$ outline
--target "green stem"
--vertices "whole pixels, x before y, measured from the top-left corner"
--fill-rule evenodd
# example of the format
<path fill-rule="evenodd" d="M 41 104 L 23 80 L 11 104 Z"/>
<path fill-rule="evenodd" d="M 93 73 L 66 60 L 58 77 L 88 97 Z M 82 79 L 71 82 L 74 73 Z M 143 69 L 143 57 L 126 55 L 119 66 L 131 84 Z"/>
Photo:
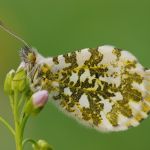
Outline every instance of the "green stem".
<path fill-rule="evenodd" d="M 18 108 L 19 108 L 22 103 L 23 103 L 26 98 L 26 93 L 22 93 L 24 94 L 22 95 L 20 101 L 19 99 Z"/>
<path fill-rule="evenodd" d="M 12 103 L 14 103 L 13 96 L 9 96 L 11 108 L 13 112 L 13 108 L 14 104 Z"/>
<path fill-rule="evenodd" d="M 11 127 L 7 121 L 0 116 L 0 120 L 9 130 L 12 134 L 14 136 L 15 136 L 15 132 L 13 128 Z"/>
<path fill-rule="evenodd" d="M 15 91 L 14 100 L 14 115 L 15 129 L 16 134 L 15 135 L 16 146 L 16 150 L 22 150 L 22 139 L 21 135 L 22 133 L 21 132 L 20 123 L 19 119 L 20 121 L 19 117 L 18 106 L 18 93 L 19 92 Z"/>
<path fill-rule="evenodd" d="M 25 144 L 29 143 L 28 142 L 32 144 L 37 144 L 35 143 L 37 142 L 32 139 L 27 138 L 27 139 L 24 140 L 22 145 L 23 145 L 24 148 Z"/>
<path fill-rule="evenodd" d="M 21 123 L 21 137 L 23 137 L 25 126 L 28 120 L 29 116 L 30 115 L 25 115 L 22 120 Z"/>

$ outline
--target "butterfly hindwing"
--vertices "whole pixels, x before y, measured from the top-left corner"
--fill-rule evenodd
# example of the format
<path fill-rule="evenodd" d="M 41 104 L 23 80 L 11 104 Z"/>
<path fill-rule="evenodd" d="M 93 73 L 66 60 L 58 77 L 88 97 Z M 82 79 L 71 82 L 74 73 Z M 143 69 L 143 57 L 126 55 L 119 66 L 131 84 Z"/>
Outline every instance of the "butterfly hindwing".
<path fill-rule="evenodd" d="M 103 46 L 96 48 L 92 49 L 88 48 L 77 51 L 64 55 L 60 55 L 56 57 L 45 58 L 39 57 L 41 60 L 37 60 L 37 64 L 40 64 L 39 74 L 37 78 L 41 78 L 39 85 L 40 87 L 48 90 L 52 99 L 54 99 L 54 103 L 68 114 L 74 117 L 78 120 L 86 125 L 91 126 L 99 130 L 108 131 L 115 131 L 128 129 L 131 126 L 137 126 L 141 120 L 147 117 L 147 113 L 149 112 L 149 102 L 145 100 L 146 94 L 147 89 L 145 85 L 145 71 L 138 61 L 133 55 L 126 51 L 118 49 L 112 46 Z"/>

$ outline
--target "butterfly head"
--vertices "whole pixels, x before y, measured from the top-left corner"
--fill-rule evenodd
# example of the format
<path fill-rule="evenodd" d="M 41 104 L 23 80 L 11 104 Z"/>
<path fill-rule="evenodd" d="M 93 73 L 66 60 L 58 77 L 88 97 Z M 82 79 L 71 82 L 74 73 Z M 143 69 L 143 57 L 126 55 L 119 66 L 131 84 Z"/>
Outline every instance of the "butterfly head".
<path fill-rule="evenodd" d="M 45 58 L 38 53 L 36 49 L 27 47 L 24 47 L 21 51 L 21 57 L 23 64 L 24 62 L 25 69 L 29 78 L 29 79 L 31 83 L 31 87 L 33 91 L 35 91 L 43 89 L 50 90 L 51 88 L 51 83 L 54 79 L 54 76 L 52 72 L 51 71 L 51 67 L 45 62 L 46 58 Z"/>
<path fill-rule="evenodd" d="M 20 56 L 22 60 L 25 64 L 30 64 L 34 65 L 36 62 L 36 53 L 34 49 L 26 46 L 22 48 L 21 51 Z"/>

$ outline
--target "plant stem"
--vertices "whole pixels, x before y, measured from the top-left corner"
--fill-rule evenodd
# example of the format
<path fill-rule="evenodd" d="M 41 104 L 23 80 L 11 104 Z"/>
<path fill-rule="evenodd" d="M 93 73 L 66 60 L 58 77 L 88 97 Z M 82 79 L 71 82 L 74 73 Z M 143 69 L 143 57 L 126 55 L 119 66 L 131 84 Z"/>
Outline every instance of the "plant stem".
<path fill-rule="evenodd" d="M 13 112 L 13 101 L 14 103 L 13 96 L 11 95 L 10 96 L 9 95 L 10 105 Z"/>
<path fill-rule="evenodd" d="M 17 108 L 18 102 L 17 104 L 18 100 L 18 93 L 16 90 L 14 97 L 14 115 L 15 129 L 15 133 L 16 131 L 15 136 L 16 146 L 16 150 L 22 150 L 22 138 L 21 133 L 22 135 L 21 131 L 20 126 L 20 121 L 18 120 L 20 120 L 19 116 L 18 107 Z"/>
<path fill-rule="evenodd" d="M 32 139 L 28 139 L 30 138 L 26 139 L 23 141 L 23 148 L 25 145 L 26 144 L 28 143 L 35 144 L 37 143 Z"/>
<path fill-rule="evenodd" d="M 15 136 L 15 132 L 13 128 L 11 127 L 7 121 L 0 116 L 0 120 L 9 130 L 12 134 L 14 136 Z"/>
<path fill-rule="evenodd" d="M 18 107 L 19 109 L 19 107 L 25 99 L 26 98 L 26 94 L 24 92 L 23 95 L 22 94 L 20 101 L 19 99 Z"/>
<path fill-rule="evenodd" d="M 28 120 L 29 116 L 30 115 L 25 115 L 22 120 L 21 123 L 21 128 L 20 126 L 21 132 L 21 136 L 23 137 L 25 126 Z"/>

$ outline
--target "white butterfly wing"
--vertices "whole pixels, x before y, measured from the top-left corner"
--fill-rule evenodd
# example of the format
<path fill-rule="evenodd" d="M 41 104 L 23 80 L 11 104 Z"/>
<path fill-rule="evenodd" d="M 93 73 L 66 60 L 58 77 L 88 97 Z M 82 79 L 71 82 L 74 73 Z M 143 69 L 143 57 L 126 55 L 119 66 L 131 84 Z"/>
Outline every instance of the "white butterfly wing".
<path fill-rule="evenodd" d="M 60 108 L 67 113 L 86 125 L 93 127 L 100 131 L 114 131 L 125 130 L 132 126 L 137 126 L 143 119 L 147 117 L 150 110 L 150 97 L 148 89 L 150 89 L 150 75 L 149 71 L 145 71 L 141 64 L 138 61 L 132 54 L 126 51 L 118 49 L 112 46 L 102 46 L 95 49 L 89 49 L 89 48 L 56 57 L 47 58 L 45 59 L 40 57 L 40 60 L 37 60 L 37 64 L 40 64 L 41 68 L 41 72 L 45 75 L 43 80 L 40 83 L 40 87 L 47 89 L 50 93 L 51 98 L 54 99 L 54 103 Z M 33 83 L 35 82 L 33 79 Z"/>

